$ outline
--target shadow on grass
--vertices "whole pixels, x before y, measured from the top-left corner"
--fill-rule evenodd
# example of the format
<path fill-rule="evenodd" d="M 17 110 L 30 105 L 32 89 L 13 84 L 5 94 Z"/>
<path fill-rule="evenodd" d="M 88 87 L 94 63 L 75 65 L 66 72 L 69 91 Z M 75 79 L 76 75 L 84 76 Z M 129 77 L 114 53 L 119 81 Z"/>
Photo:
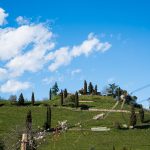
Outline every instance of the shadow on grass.
<path fill-rule="evenodd" d="M 133 128 L 140 129 L 149 129 L 150 128 L 150 124 L 143 124 L 141 125 L 137 125 Z"/>
<path fill-rule="evenodd" d="M 146 120 L 142 123 L 150 123 L 150 119 Z"/>

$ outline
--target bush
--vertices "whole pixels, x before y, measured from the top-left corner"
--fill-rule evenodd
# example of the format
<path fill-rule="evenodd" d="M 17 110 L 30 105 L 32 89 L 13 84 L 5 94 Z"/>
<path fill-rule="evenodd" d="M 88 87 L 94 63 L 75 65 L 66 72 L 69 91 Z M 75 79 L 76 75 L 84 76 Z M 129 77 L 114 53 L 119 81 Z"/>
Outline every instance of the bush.
<path fill-rule="evenodd" d="M 84 104 L 82 104 L 80 106 L 82 111 L 83 110 L 88 110 L 89 108 L 89 106 Z"/>
<path fill-rule="evenodd" d="M 67 97 L 65 100 L 65 105 L 68 106 L 75 107 L 75 95 L 73 94 L 68 96 Z"/>

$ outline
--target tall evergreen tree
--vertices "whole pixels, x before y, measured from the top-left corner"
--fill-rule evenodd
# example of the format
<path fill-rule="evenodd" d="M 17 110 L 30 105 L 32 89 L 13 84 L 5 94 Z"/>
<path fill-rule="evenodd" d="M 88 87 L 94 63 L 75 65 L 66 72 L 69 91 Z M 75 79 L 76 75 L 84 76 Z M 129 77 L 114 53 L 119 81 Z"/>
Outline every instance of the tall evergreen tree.
<path fill-rule="evenodd" d="M 33 106 L 35 103 L 35 99 L 34 92 L 32 92 L 31 101 Z"/>
<path fill-rule="evenodd" d="M 29 110 L 27 114 L 26 121 L 26 125 L 27 133 L 31 133 L 32 123 L 32 119 L 31 110 Z"/>
<path fill-rule="evenodd" d="M 68 94 L 67 89 L 65 89 L 64 92 L 64 98 L 66 98 Z"/>
<path fill-rule="evenodd" d="M 49 100 L 53 99 L 52 98 L 52 92 L 50 87 L 49 96 Z"/>
<path fill-rule="evenodd" d="M 142 107 L 139 111 L 140 119 L 141 123 L 145 122 L 144 121 L 144 111 Z"/>
<path fill-rule="evenodd" d="M 49 106 L 47 106 L 46 120 L 46 122 L 44 124 L 44 129 L 46 130 L 51 128 L 51 107 Z"/>
<path fill-rule="evenodd" d="M 60 97 L 61 95 L 60 103 L 62 107 L 63 105 L 63 92 L 61 89 Z"/>
<path fill-rule="evenodd" d="M 84 81 L 84 93 L 86 96 L 87 92 L 87 83 L 85 79 Z"/>
<path fill-rule="evenodd" d="M 133 128 L 136 124 L 137 120 L 134 106 L 132 104 L 131 108 L 131 112 L 130 121 L 130 126 L 133 126 Z"/>
<path fill-rule="evenodd" d="M 24 98 L 22 93 L 21 93 L 18 100 L 18 105 L 24 105 Z"/>
<path fill-rule="evenodd" d="M 95 90 L 94 88 L 95 94 L 96 96 L 97 94 L 97 85 L 95 85 Z"/>
<path fill-rule="evenodd" d="M 52 93 L 55 97 L 57 94 L 57 93 L 59 90 L 57 82 L 56 81 L 52 88 L 51 91 L 52 89 Z"/>
<path fill-rule="evenodd" d="M 92 94 L 93 90 L 93 86 L 91 82 L 90 82 L 88 87 L 89 93 L 90 94 Z"/>
<path fill-rule="evenodd" d="M 79 107 L 79 99 L 78 92 L 76 90 L 75 97 L 75 106 L 76 108 Z"/>

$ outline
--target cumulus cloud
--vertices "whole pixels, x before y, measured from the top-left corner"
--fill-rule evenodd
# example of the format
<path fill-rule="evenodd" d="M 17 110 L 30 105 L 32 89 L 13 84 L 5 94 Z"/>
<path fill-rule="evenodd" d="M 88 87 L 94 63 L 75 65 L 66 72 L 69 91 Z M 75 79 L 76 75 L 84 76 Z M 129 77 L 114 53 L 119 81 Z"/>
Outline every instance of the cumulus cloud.
<path fill-rule="evenodd" d="M 55 44 L 52 40 L 53 34 L 44 24 L 33 24 L 31 25 L 24 25 L 17 28 L 5 28 L 0 30 L 0 60 L 3 61 L 8 61 L 5 65 L 10 75 L 11 76 L 16 77 L 21 75 L 26 71 L 36 72 L 37 71 L 42 68 L 45 63 L 45 58 L 44 58 L 47 52 L 48 51 L 54 48 Z"/>
<path fill-rule="evenodd" d="M 81 55 L 83 55 L 87 56 L 93 52 L 104 52 L 111 48 L 111 44 L 107 42 L 100 42 L 100 40 L 92 33 L 91 32 L 88 36 L 87 40 L 83 41 L 80 45 L 74 46 L 70 48 L 68 47 L 64 47 L 59 49 L 53 53 L 52 52 L 47 55 L 46 59 L 53 61 L 54 62 L 49 65 L 49 70 L 53 72 L 53 71 L 57 70 L 61 66 L 69 64 L 73 58 L 78 57 Z"/>
<path fill-rule="evenodd" d="M 111 46 L 111 44 L 107 42 L 102 42 L 92 33 L 89 34 L 86 40 L 84 40 L 81 44 L 72 46 L 66 46 L 55 49 L 54 50 L 56 42 L 54 40 L 54 35 L 47 24 L 41 23 L 32 23 L 27 19 L 25 17 L 19 16 L 16 20 L 19 26 L 17 27 L 0 27 L 0 63 L 2 67 L 0 69 L 0 80 L 6 81 L 0 88 L 0 92 L 15 92 L 22 89 L 26 89 L 30 87 L 30 83 L 26 82 L 20 82 L 15 79 L 21 77 L 24 73 L 29 72 L 35 73 L 39 71 L 48 66 L 48 68 L 51 72 L 55 71 L 61 67 L 70 63 L 73 59 L 82 55 L 88 56 L 94 52 L 104 52 L 108 50 Z M 1 7 L 0 10 L 0 26 L 4 24 L 8 15 Z M 53 80 L 48 78 L 44 82 L 50 82 Z M 71 74 L 79 73 L 79 70 L 77 70 Z"/>
<path fill-rule="evenodd" d="M 32 85 L 28 82 L 21 82 L 14 80 L 8 80 L 7 82 L 0 87 L 0 92 L 5 93 L 16 93 L 17 91 L 29 89 L 28 88 Z"/>
<path fill-rule="evenodd" d="M 0 9 L 0 26 L 1 26 L 6 23 L 6 18 L 8 15 L 9 14 L 5 13 L 5 10 L 1 8 Z"/>

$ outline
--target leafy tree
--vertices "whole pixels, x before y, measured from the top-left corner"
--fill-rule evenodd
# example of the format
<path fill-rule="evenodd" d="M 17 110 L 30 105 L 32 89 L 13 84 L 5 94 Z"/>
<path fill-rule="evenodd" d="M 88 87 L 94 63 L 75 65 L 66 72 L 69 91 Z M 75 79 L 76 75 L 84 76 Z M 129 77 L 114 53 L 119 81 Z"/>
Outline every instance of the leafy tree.
<path fill-rule="evenodd" d="M 29 110 L 27 114 L 26 121 L 26 125 L 27 133 L 31 132 L 32 124 L 32 119 L 31 110 Z"/>
<path fill-rule="evenodd" d="M 15 95 L 10 95 L 9 100 L 11 103 L 12 104 L 16 104 L 17 100 L 17 96 Z"/>
<path fill-rule="evenodd" d="M 144 121 L 144 111 L 142 107 L 139 111 L 140 119 L 142 124 Z"/>
<path fill-rule="evenodd" d="M 134 106 L 132 104 L 131 108 L 131 112 L 130 121 L 130 126 L 133 126 L 133 128 L 136 124 L 137 120 Z"/>
<path fill-rule="evenodd" d="M 64 98 L 66 98 L 68 94 L 67 89 L 65 89 L 64 92 Z"/>
<path fill-rule="evenodd" d="M 51 128 L 51 107 L 49 106 L 47 106 L 47 111 L 46 118 L 46 122 L 44 124 L 44 129 L 47 130 Z"/>
<path fill-rule="evenodd" d="M 93 86 L 91 82 L 90 82 L 88 87 L 89 93 L 90 94 L 92 94 L 93 90 Z"/>
<path fill-rule="evenodd" d="M 84 81 L 84 93 L 86 96 L 87 92 L 87 83 L 85 79 Z"/>
<path fill-rule="evenodd" d="M 20 105 L 24 105 L 24 98 L 22 93 L 21 93 L 18 100 L 18 104 Z"/>
<path fill-rule="evenodd" d="M 61 95 L 60 103 L 62 107 L 63 105 L 63 92 L 61 89 L 60 97 Z"/>
<path fill-rule="evenodd" d="M 84 89 L 83 88 L 79 90 L 79 92 L 82 96 L 84 93 Z"/>
<path fill-rule="evenodd" d="M 52 98 L 52 92 L 50 87 L 49 96 L 49 100 L 53 99 Z"/>
<path fill-rule="evenodd" d="M 57 93 L 59 90 L 57 82 L 56 81 L 52 88 L 52 93 L 55 97 L 57 94 Z"/>
<path fill-rule="evenodd" d="M 107 89 L 107 93 L 108 93 L 113 96 L 115 96 L 115 92 L 118 86 L 114 83 L 113 84 L 109 84 L 109 87 Z"/>
<path fill-rule="evenodd" d="M 35 103 L 35 99 L 34 92 L 32 92 L 31 101 L 33 106 Z"/>
<path fill-rule="evenodd" d="M 76 108 L 79 107 L 79 99 L 78 92 L 76 90 L 75 97 L 75 106 Z"/>

